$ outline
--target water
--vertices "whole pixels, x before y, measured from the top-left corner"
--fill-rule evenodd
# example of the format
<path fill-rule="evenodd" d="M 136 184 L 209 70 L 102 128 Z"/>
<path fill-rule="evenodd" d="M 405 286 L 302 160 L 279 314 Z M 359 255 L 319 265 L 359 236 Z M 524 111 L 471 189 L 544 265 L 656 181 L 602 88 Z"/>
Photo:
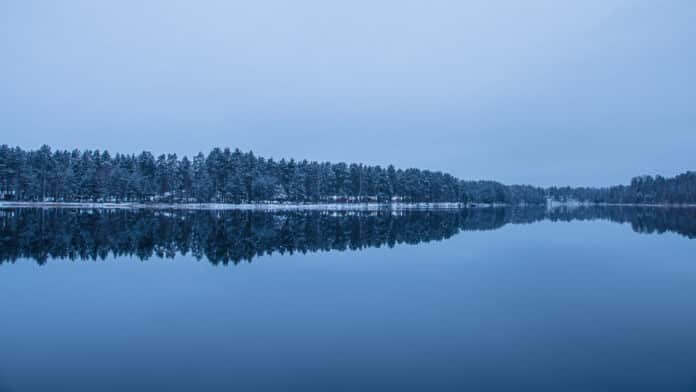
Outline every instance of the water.
<path fill-rule="evenodd" d="M 0 209 L 0 391 L 368 391 L 464 391 L 696 391 L 696 217 L 693 209 L 623 208 L 552 210 L 530 208 L 391 213 L 299 213 L 69 210 L 65 209 Z"/>

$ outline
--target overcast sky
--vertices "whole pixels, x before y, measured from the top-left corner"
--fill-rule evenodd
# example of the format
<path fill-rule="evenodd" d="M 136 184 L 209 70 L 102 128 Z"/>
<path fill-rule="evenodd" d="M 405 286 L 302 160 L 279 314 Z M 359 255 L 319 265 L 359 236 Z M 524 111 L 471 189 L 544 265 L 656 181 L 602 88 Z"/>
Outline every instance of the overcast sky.
<path fill-rule="evenodd" d="M 675 174 L 696 167 L 696 1 L 545 0 L 511 1 L 283 1 L 91 1 L 58 1 L 0 0 L 0 143 L 35 149 L 44 143 L 60 149 L 95 148 L 128 153 L 146 150 L 190 155 L 217 146 L 237 147 L 266 157 L 359 162 L 443 170 L 466 179 L 494 179 L 508 183 L 595 185 L 626 183 L 635 174 Z"/>

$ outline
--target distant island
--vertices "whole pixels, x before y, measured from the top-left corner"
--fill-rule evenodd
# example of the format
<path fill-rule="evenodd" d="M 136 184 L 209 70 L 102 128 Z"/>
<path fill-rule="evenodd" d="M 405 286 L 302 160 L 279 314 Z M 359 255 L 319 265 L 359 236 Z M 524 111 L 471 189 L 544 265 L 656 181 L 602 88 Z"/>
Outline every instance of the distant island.
<path fill-rule="evenodd" d="M 581 187 L 555 187 L 545 188 L 526 185 L 505 185 L 495 181 L 475 181 L 463 180 L 446 173 L 412 168 L 398 169 L 391 165 L 385 167 L 356 164 L 267 159 L 238 150 L 216 148 L 206 155 L 199 153 L 191 159 L 173 154 L 155 156 L 147 151 L 137 154 L 112 154 L 107 151 L 92 150 L 54 151 L 48 146 L 26 151 L 20 148 L 1 145 L 0 150 L 0 201 L 11 202 L 88 203 L 164 203 L 171 204 L 204 203 L 247 204 L 291 203 L 337 204 L 342 203 L 441 203 L 496 205 L 541 205 L 549 203 L 613 204 L 636 205 L 696 205 L 696 172 L 689 171 L 672 178 L 645 176 L 633 178 L 629 184 L 603 188 Z"/>

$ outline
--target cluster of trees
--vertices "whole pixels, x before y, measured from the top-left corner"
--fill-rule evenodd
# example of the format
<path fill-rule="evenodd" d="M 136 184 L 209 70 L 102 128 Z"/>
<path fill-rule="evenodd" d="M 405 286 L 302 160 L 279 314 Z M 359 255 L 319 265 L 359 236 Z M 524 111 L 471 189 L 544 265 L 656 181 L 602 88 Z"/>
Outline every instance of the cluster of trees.
<path fill-rule="evenodd" d="M 179 254 L 190 254 L 197 259 L 205 259 L 214 264 L 238 263 L 264 254 L 347 250 L 444 240 L 462 231 L 495 230 L 507 224 L 530 223 L 546 219 L 560 221 L 606 219 L 617 222 L 629 222 L 637 232 L 646 233 L 672 231 L 696 239 L 696 211 L 688 209 L 613 207 L 561 209 L 537 208 L 462 209 L 451 211 L 404 211 L 397 214 L 388 211 L 327 213 L 314 211 L 273 213 L 244 211 L 119 210 L 39 209 L 0 209 L 0 263 L 25 258 L 33 259 L 42 264 L 53 257 L 75 260 L 101 260 L 114 256 L 136 257 L 142 260 L 152 257 L 171 258 Z"/>
<path fill-rule="evenodd" d="M 28 151 L 3 145 L 0 149 L 0 200 L 31 201 L 124 202 L 213 202 L 236 203 L 271 202 L 352 202 L 379 201 L 524 204 L 544 204 L 550 199 L 561 201 L 573 200 L 596 203 L 696 203 L 696 172 L 690 172 L 671 178 L 643 176 L 633 179 L 630 185 L 607 188 L 545 188 L 517 185 L 507 186 L 494 181 L 464 181 L 446 173 L 435 171 L 354 164 L 265 159 L 250 152 L 216 148 L 207 155 L 200 153 L 191 159 L 171 154 L 155 156 L 148 151 L 137 154 L 112 154 L 107 151 L 53 151 L 47 146 Z"/>
<path fill-rule="evenodd" d="M 200 153 L 191 159 L 173 154 L 155 156 L 147 151 L 137 155 L 117 154 L 113 155 L 107 151 L 52 151 L 50 147 L 44 146 L 37 150 L 28 151 L 3 145 L 0 149 L 0 194 L 4 200 L 39 201 L 103 201 L 126 202 L 161 201 L 170 202 L 216 202 L 235 203 L 269 201 L 320 202 L 390 201 L 395 200 L 410 202 L 505 202 L 510 193 L 508 188 L 496 182 L 464 182 L 448 174 L 434 171 L 411 169 L 404 170 L 387 167 L 354 164 L 265 159 L 250 152 L 216 148 L 207 155 Z"/>
<path fill-rule="evenodd" d="M 629 185 L 622 185 L 605 188 L 589 188 L 553 187 L 548 189 L 549 198 L 560 201 L 566 201 L 573 200 L 592 203 L 627 204 L 696 204 L 696 172 L 689 171 L 671 178 L 666 178 L 658 175 L 654 177 L 648 175 L 633 178 Z"/>

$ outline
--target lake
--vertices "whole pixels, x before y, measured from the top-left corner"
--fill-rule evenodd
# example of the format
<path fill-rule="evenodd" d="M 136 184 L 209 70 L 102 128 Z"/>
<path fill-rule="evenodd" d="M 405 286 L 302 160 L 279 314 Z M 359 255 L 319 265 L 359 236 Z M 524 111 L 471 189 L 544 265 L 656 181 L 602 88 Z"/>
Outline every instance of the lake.
<path fill-rule="evenodd" d="M 424 211 L 290 211 L 284 212 L 228 211 L 56 209 L 0 209 L 0 391 L 430 391 L 696 391 L 696 208 L 583 207 L 574 209 L 500 208 Z"/>

